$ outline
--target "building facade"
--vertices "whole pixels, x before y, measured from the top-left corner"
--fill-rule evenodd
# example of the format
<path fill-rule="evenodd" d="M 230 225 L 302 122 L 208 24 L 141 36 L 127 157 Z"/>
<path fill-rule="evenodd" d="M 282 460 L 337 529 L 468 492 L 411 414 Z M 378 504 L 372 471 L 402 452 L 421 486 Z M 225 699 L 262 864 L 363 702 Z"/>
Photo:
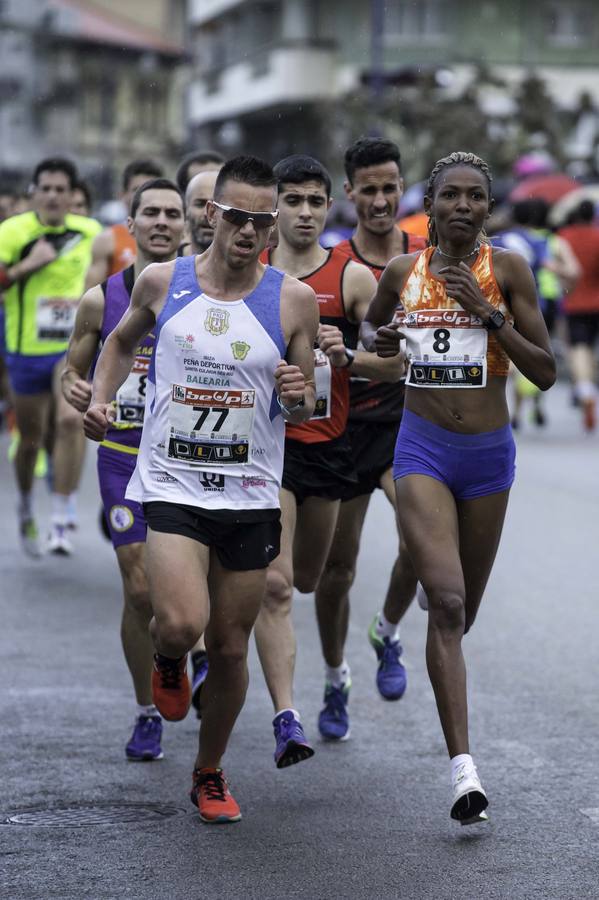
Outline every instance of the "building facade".
<path fill-rule="evenodd" d="M 184 98 L 186 73 L 183 40 L 185 24 L 185 0 L 145 0 L 77 2 L 73 0 L 5 0 L 0 5 L 0 133 L 0 169 L 25 179 L 39 159 L 52 154 L 66 155 L 76 161 L 82 175 L 91 181 L 97 199 L 106 199 L 119 188 L 119 175 L 125 164 L 135 157 L 155 158 L 173 173 L 186 138 Z"/>
<path fill-rule="evenodd" d="M 187 112 L 195 143 L 230 152 L 245 149 L 275 159 L 286 153 L 309 151 L 330 154 L 361 132 L 381 130 L 405 138 L 405 125 L 415 119 L 410 104 L 421 87 L 428 103 L 452 102 L 475 87 L 482 67 L 489 77 L 476 99 L 486 116 L 496 119 L 496 133 L 510 133 L 510 118 L 519 113 L 517 98 L 523 82 L 533 74 L 544 84 L 550 101 L 574 114 L 583 92 L 599 104 L 599 5 L 593 0 L 539 0 L 533 5 L 520 0 L 370 0 L 327 0 L 190 0 L 188 36 L 193 65 Z M 413 151 L 421 155 L 422 147 L 415 143 Z"/>

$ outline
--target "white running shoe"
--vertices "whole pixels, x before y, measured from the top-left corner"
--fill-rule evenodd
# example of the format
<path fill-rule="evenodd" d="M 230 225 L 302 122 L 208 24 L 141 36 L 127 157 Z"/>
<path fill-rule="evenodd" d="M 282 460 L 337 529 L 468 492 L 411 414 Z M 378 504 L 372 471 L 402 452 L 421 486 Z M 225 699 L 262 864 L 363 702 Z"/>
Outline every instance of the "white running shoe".
<path fill-rule="evenodd" d="M 24 551 L 29 557 L 39 559 L 42 555 L 42 553 L 37 526 L 33 518 L 22 518 L 20 522 L 20 532 L 21 544 Z"/>
<path fill-rule="evenodd" d="M 479 779 L 474 764 L 470 762 L 465 762 L 458 766 L 452 781 L 453 797 L 450 816 L 464 824 L 473 824 L 477 822 L 487 821 L 488 817 L 483 814 L 488 805 L 488 799 Z"/>
<path fill-rule="evenodd" d="M 422 610 L 427 611 L 428 609 L 428 599 L 426 594 L 422 585 L 418 581 L 416 592 L 416 597 L 418 604 Z"/>
<path fill-rule="evenodd" d="M 73 546 L 68 536 L 67 525 L 59 524 L 54 523 L 49 534 L 47 548 L 48 552 L 55 555 L 63 555 L 68 556 L 73 553 Z"/>

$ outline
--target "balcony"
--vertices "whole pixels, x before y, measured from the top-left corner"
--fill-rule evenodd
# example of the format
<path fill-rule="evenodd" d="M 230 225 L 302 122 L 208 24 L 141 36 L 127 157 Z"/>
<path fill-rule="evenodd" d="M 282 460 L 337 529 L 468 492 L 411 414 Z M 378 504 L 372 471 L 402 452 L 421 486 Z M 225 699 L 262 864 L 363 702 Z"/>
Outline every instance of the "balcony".
<path fill-rule="evenodd" d="M 190 117 L 193 124 L 198 126 L 282 104 L 309 102 L 333 98 L 339 92 L 335 42 L 282 42 L 236 64 L 220 70 L 212 70 L 197 78 L 190 89 Z"/>
<path fill-rule="evenodd" d="M 204 25 L 209 20 L 216 18 L 236 7 L 243 5 L 248 0 L 190 0 L 188 8 L 188 16 L 189 22 L 194 26 Z"/>

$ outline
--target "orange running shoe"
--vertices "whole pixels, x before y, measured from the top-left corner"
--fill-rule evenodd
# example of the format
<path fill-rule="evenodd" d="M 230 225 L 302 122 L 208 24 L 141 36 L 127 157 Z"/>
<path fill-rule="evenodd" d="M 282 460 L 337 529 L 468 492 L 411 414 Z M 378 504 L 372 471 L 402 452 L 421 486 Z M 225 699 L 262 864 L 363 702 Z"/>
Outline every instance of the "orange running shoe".
<path fill-rule="evenodd" d="M 172 659 L 155 653 L 152 675 L 152 694 L 154 703 L 164 719 L 171 721 L 178 721 L 184 719 L 189 709 L 191 701 L 191 687 L 187 673 L 187 653 L 181 659 Z"/>
<path fill-rule="evenodd" d="M 230 793 L 227 782 L 221 768 L 194 768 L 192 776 L 192 788 L 190 794 L 191 802 L 199 809 L 200 817 L 204 822 L 214 824 L 234 822 L 241 820 L 241 814 L 239 806 Z"/>

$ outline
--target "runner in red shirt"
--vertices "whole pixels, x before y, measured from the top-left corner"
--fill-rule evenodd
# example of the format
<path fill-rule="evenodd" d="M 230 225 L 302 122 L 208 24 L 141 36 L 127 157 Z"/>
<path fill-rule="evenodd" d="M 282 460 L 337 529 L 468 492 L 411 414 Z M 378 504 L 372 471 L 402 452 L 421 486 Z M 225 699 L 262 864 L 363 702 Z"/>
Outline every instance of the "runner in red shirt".
<path fill-rule="evenodd" d="M 577 396 L 583 411 L 585 428 L 589 431 L 596 429 L 597 417 L 596 410 L 597 400 L 595 347 L 599 333 L 599 227 L 593 224 L 594 206 L 591 201 L 583 201 L 578 208 L 573 223 L 560 230 L 559 235 L 565 239 L 571 247 L 581 266 L 581 274 L 573 290 L 566 294 L 563 306 L 568 327 L 570 344 L 570 365 Z"/>
<path fill-rule="evenodd" d="M 376 280 L 366 266 L 355 263 L 338 249 L 326 250 L 318 244 L 331 203 L 331 180 L 325 168 L 313 157 L 295 155 L 278 162 L 274 170 L 278 180 L 278 247 L 263 254 L 262 260 L 307 283 L 316 292 L 321 316 L 315 360 L 316 406 L 312 418 L 300 425 L 287 425 L 281 498 L 282 520 L 281 554 L 269 566 L 264 604 L 255 626 L 258 650 L 275 709 L 276 763 L 281 768 L 313 755 L 294 707 L 292 694 L 295 646 L 291 615 L 293 587 L 306 594 L 315 590 L 333 537 L 341 496 L 356 483 L 354 460 L 346 432 L 349 403 L 349 372 L 378 378 L 386 370 L 369 353 L 347 349 L 356 346 L 358 326 L 376 289 Z M 347 736 L 347 693 L 333 688 L 336 672 L 327 671 L 325 707 L 318 722 L 325 736 L 337 739 Z M 391 359 L 391 377 L 400 378 L 400 363 Z"/>
<path fill-rule="evenodd" d="M 376 488 L 382 488 L 391 504 L 396 507 L 392 475 L 393 452 L 403 408 L 404 384 L 380 384 L 359 377 L 352 371 L 348 433 L 357 467 L 358 481 L 345 490 L 332 546 L 315 596 L 323 653 L 328 666 L 341 672 L 345 663 L 344 652 L 349 616 L 349 592 L 353 583 L 362 529 L 371 495 Z M 395 222 L 403 188 L 399 148 L 392 141 L 378 138 L 360 138 L 345 153 L 346 193 L 357 209 L 358 226 L 352 238 L 336 246 L 354 259 L 368 265 L 378 280 L 392 257 L 425 248 L 425 240 L 397 229 Z M 399 699 L 405 691 L 406 677 L 399 637 L 399 621 L 411 603 L 417 582 L 400 535 L 400 550 L 393 567 L 383 609 L 375 617 L 368 633 L 379 662 L 376 681 L 380 694 L 387 700 Z"/>

